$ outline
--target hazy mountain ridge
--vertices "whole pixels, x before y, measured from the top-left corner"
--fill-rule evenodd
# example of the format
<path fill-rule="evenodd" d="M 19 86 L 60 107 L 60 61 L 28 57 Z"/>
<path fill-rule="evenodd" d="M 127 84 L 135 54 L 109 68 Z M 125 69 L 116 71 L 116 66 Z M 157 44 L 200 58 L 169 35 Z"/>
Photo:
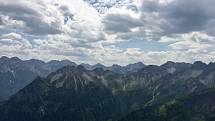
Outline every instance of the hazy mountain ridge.
<path fill-rule="evenodd" d="M 3 100 L 7 99 L 12 95 L 30 83 L 38 76 L 45 77 L 50 73 L 67 65 L 77 65 L 73 62 L 67 61 L 68 60 L 58 61 L 51 61 L 46 63 L 42 61 L 34 59 L 28 60 L 22 60 L 16 57 L 9 58 L 4 56 L 0 58 L 0 101 Z"/>
<path fill-rule="evenodd" d="M 145 67 L 146 65 L 141 62 L 136 62 L 138 63 L 129 64 L 125 66 L 121 66 L 117 64 L 113 64 L 112 66 L 105 66 L 99 63 L 94 65 L 84 64 L 79 64 L 81 65 L 87 69 L 89 70 L 93 70 L 98 68 L 102 68 L 104 70 L 109 70 L 116 73 L 123 74 L 131 72 L 135 72 Z"/>
<path fill-rule="evenodd" d="M 68 65 L 77 66 L 77 64 L 68 60 L 64 60 L 60 61 L 54 60 L 47 62 L 35 59 L 27 60 L 22 60 L 16 57 L 9 58 L 9 57 L 4 56 L 0 58 L 0 101 L 3 100 L 7 99 L 12 95 L 30 83 L 38 76 L 45 77 L 52 72 L 53 72 L 63 67 Z M 136 64 L 131 64 L 123 67 L 118 65 L 119 69 L 116 68 L 118 67 L 113 68 L 113 66 L 109 67 L 107 67 L 101 64 L 92 65 L 86 64 L 80 64 L 82 65 L 87 69 L 92 70 L 98 68 L 102 68 L 105 70 L 110 70 L 117 73 L 126 73 L 139 70 L 145 66 L 143 63 L 140 62 Z M 136 65 L 138 64 L 139 66 Z"/>

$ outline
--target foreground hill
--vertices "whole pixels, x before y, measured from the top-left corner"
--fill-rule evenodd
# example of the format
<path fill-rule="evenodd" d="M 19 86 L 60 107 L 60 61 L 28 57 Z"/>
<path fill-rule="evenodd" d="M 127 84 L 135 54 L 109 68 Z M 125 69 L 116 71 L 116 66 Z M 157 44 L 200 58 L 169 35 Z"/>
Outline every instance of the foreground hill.
<path fill-rule="evenodd" d="M 155 105 L 146 107 L 143 109 L 133 112 L 122 119 L 119 121 L 214 121 L 215 119 L 215 91 L 214 89 L 212 90 L 206 90 L 201 92 L 195 93 L 185 98 L 181 99 L 176 99 L 160 105 Z"/>

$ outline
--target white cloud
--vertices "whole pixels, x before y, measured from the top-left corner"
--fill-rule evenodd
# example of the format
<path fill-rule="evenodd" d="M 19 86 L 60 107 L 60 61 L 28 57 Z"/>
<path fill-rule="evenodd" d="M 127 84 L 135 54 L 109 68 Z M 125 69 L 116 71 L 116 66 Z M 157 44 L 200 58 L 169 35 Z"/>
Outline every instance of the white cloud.
<path fill-rule="evenodd" d="M 215 45 L 215 39 L 214 37 L 209 35 L 205 33 L 199 32 L 192 32 L 190 33 L 182 34 L 178 34 L 171 37 L 162 37 L 160 41 L 158 42 L 167 43 L 171 43 L 168 46 L 175 50 L 188 51 L 197 51 L 195 52 L 202 51 L 207 51 L 214 47 Z"/>
<path fill-rule="evenodd" d="M 214 45 L 214 22 L 215 18 L 213 13 L 212 0 L 201 1 L 189 0 L 191 1 L 183 0 L 124 0 L 119 2 L 115 1 L 103 1 L 96 3 L 91 5 L 81 0 L 24 0 L 16 0 L 16 3 L 12 0 L 0 0 L 0 55 L 18 56 L 24 58 L 37 58 L 45 60 L 56 59 L 69 59 L 81 63 L 103 63 L 109 65 L 114 63 L 125 64 L 139 61 L 143 61 L 147 64 L 160 64 L 170 60 L 175 61 L 179 61 L 192 62 L 196 60 L 202 60 L 206 62 L 213 61 L 215 53 Z M 116 45 L 120 42 L 122 43 L 136 38 L 140 41 L 153 41 L 164 44 L 171 50 L 155 51 L 143 51 L 141 45 L 138 47 L 121 48 Z M 182 10 L 181 6 L 184 5 Z"/>
<path fill-rule="evenodd" d="M 22 39 L 22 36 L 19 34 L 15 33 L 11 32 L 13 33 L 3 34 L 0 38 L 1 39 L 8 39 L 17 40 L 18 38 L 18 40 Z"/>

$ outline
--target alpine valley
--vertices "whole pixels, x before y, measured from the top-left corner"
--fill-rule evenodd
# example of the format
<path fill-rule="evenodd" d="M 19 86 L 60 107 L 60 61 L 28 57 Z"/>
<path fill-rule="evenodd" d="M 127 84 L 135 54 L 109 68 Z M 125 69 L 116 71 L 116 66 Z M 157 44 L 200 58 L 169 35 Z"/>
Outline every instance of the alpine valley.
<path fill-rule="evenodd" d="M 192 63 L 173 62 L 169 61 L 160 66 L 154 65 L 146 65 L 141 62 L 130 64 L 126 66 L 114 65 L 108 67 L 101 64 L 92 65 L 86 64 L 77 64 L 68 60 L 44 62 L 36 59 L 28 60 L 22 60 L 16 57 L 11 58 L 3 56 L 0 60 L 0 121 L 215 121 L 215 63 L 211 63 L 207 64 L 200 61 Z"/>

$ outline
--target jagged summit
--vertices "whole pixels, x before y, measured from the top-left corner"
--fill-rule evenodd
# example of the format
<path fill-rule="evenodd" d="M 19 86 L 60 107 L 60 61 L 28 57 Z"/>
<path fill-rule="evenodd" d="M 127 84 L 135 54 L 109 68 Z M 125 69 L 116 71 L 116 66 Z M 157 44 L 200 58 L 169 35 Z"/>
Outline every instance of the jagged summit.
<path fill-rule="evenodd" d="M 76 67 L 74 66 L 66 66 L 62 68 L 57 71 L 50 74 L 47 78 L 47 79 L 51 85 L 53 85 L 57 88 L 62 88 L 73 89 L 78 90 L 85 86 L 91 82 L 96 82 L 98 79 L 92 74 L 82 66 L 80 65 Z"/>
<path fill-rule="evenodd" d="M 197 61 L 193 63 L 193 68 L 203 68 L 207 66 L 207 64 L 202 62 L 203 61 Z"/>
<path fill-rule="evenodd" d="M 162 66 L 166 67 L 175 66 L 187 66 L 192 65 L 190 63 L 180 62 L 167 61 L 167 62 L 161 65 Z"/>
<path fill-rule="evenodd" d="M 10 59 L 6 56 L 2 56 L 0 59 L 1 60 L 5 60 Z"/>

